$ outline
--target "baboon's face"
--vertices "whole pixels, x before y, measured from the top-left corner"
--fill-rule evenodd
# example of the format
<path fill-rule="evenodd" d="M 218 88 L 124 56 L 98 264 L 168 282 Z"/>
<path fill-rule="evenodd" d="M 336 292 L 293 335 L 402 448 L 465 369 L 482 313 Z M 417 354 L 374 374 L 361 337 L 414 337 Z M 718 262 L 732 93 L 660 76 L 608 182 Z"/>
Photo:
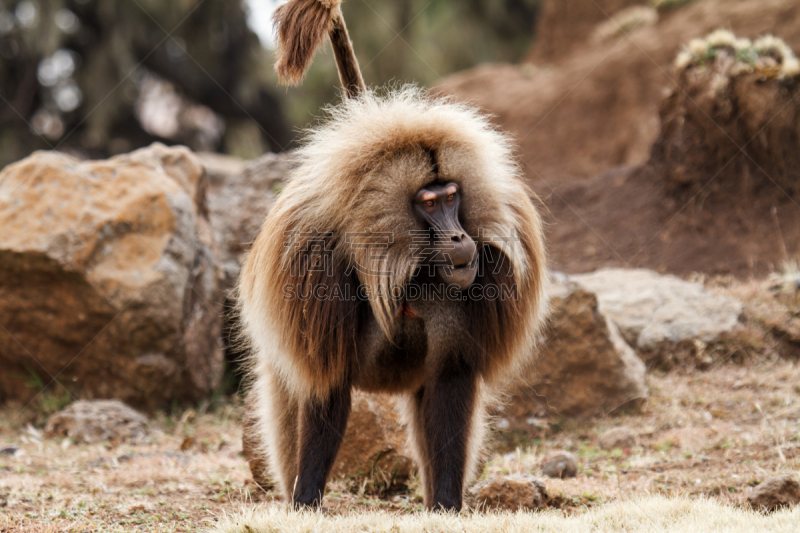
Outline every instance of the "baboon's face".
<path fill-rule="evenodd" d="M 419 189 L 413 200 L 414 213 L 426 226 L 430 234 L 425 263 L 435 268 L 435 276 L 449 285 L 455 285 L 461 290 L 468 288 L 476 278 L 478 253 L 476 243 L 464 230 L 459 218 L 459 211 L 461 197 L 458 184 L 453 182 L 445 183 L 434 182 Z"/>

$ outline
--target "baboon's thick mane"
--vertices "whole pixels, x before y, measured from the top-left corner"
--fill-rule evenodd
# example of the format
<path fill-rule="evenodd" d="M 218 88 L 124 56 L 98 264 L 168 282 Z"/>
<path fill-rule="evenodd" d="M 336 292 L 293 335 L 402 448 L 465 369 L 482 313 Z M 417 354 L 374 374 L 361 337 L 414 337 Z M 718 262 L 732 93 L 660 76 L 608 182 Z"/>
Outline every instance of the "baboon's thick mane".
<path fill-rule="evenodd" d="M 309 389 L 323 389 L 346 378 L 348 359 L 355 349 L 357 327 L 366 309 L 370 309 L 388 336 L 397 303 L 388 297 L 391 288 L 409 283 L 417 263 L 410 252 L 410 232 L 420 229 L 411 213 L 411 199 L 416 191 L 436 177 L 461 185 L 464 229 L 482 245 L 500 250 L 511 263 L 504 282 L 514 285 L 519 297 L 513 302 L 494 302 L 472 307 L 477 319 L 489 320 L 495 331 L 478 334 L 498 369 L 521 352 L 531 349 L 543 306 L 544 255 L 540 221 L 531 202 L 532 193 L 524 183 L 507 138 L 495 129 L 484 116 L 469 107 L 431 97 L 416 88 L 403 88 L 382 96 L 369 92 L 329 109 L 327 121 L 308 132 L 303 147 L 298 150 L 295 167 L 266 222 L 271 231 L 262 231 L 243 272 L 241 290 L 249 294 L 243 316 L 254 324 L 245 326 L 259 338 L 266 323 L 272 326 L 268 341 L 293 354 L 277 362 L 290 383 L 296 383 L 298 375 L 305 376 Z M 304 301 L 283 297 L 285 285 L 315 286 L 321 284 L 369 288 L 370 301 Z M 333 269 L 326 275 L 311 271 L 298 276 L 296 266 L 320 262 L 308 240 L 313 237 L 327 246 Z M 378 254 L 375 246 L 355 246 L 348 236 L 392 233 L 392 241 Z M 345 271 L 353 259 L 368 271 Z M 436 154 L 436 175 L 427 153 Z M 487 379 L 492 377 L 492 368 L 487 368 Z"/>

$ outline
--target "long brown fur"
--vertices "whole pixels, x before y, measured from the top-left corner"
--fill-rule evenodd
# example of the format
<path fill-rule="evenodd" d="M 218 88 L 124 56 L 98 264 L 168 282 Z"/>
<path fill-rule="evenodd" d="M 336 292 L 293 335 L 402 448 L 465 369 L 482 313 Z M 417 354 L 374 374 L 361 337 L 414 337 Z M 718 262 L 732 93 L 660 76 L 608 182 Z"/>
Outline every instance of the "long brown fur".
<path fill-rule="evenodd" d="M 326 36 L 330 36 L 341 81 L 347 95 L 352 98 L 365 91 L 365 86 L 340 9 L 341 0 L 291 0 L 276 10 L 274 20 L 278 35 L 278 58 L 275 67 L 281 81 L 294 86 L 300 83 L 316 52 Z"/>

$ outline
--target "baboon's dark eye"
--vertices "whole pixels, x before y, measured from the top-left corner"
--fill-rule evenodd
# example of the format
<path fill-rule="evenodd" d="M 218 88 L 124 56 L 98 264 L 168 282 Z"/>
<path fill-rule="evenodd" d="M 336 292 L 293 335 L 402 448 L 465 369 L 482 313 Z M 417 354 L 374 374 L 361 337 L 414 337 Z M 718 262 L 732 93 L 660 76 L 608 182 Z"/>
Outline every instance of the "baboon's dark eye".
<path fill-rule="evenodd" d="M 454 193 L 447 195 L 447 201 L 453 201 L 455 196 L 455 194 Z"/>
<path fill-rule="evenodd" d="M 433 207 L 435 203 L 434 200 L 428 200 L 422 203 L 426 207 Z"/>

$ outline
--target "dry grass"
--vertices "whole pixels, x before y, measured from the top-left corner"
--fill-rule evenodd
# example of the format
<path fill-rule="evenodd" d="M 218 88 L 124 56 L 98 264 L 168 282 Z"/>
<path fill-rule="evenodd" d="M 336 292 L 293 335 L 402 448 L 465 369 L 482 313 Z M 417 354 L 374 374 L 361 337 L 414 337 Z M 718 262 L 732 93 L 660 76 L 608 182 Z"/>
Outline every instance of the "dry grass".
<path fill-rule="evenodd" d="M 567 449 L 577 456 L 579 475 L 569 480 L 547 479 L 548 509 L 536 514 L 433 516 L 421 513 L 421 500 L 415 482 L 407 489 L 387 494 L 370 494 L 369 484 L 340 480 L 329 482 L 324 515 L 286 513 L 274 492 L 264 492 L 253 485 L 241 450 L 240 403 L 237 398 L 227 399 L 210 412 L 192 409 L 153 417 L 151 441 L 135 445 L 113 444 L 77 445 L 68 440 L 50 440 L 40 434 L 46 400 L 21 411 L 10 404 L 0 409 L 0 448 L 19 447 L 19 453 L 0 456 L 0 533 L 82 531 L 196 532 L 218 527 L 218 531 L 245 531 L 244 522 L 256 531 L 451 531 L 528 530 L 595 531 L 800 531 L 798 510 L 763 517 L 746 510 L 745 499 L 750 488 L 772 475 L 800 472 L 800 363 L 777 348 L 800 340 L 800 299 L 795 295 L 774 295 L 755 282 L 743 284 L 720 283 L 713 290 L 745 300 L 751 337 L 771 335 L 774 342 L 750 343 L 743 349 L 747 356 L 716 359 L 705 372 L 683 367 L 668 372 L 652 371 L 647 379 L 652 396 L 641 411 L 587 422 L 542 419 L 528 434 L 494 432 L 494 454 L 486 464 L 484 476 L 525 471 L 541 476 L 541 461 L 551 451 Z M 638 442 L 630 449 L 602 451 L 597 445 L 599 435 L 617 425 L 627 425 L 638 433 Z"/>
<path fill-rule="evenodd" d="M 293 513 L 276 507 L 250 508 L 235 516 L 225 517 L 215 531 L 219 533 L 340 532 L 400 533 L 445 532 L 474 533 L 497 532 L 507 533 L 536 531 L 541 532 L 576 533 L 630 532 L 655 533 L 677 532 L 686 533 L 748 532 L 797 533 L 800 522 L 800 508 L 765 515 L 749 510 L 739 509 L 706 499 L 692 500 L 685 498 L 670 499 L 658 496 L 614 503 L 582 513 L 565 517 L 559 513 L 533 513 L 529 512 L 447 515 L 432 513 L 398 514 L 383 512 L 356 512 L 333 516 L 320 513 Z"/>

